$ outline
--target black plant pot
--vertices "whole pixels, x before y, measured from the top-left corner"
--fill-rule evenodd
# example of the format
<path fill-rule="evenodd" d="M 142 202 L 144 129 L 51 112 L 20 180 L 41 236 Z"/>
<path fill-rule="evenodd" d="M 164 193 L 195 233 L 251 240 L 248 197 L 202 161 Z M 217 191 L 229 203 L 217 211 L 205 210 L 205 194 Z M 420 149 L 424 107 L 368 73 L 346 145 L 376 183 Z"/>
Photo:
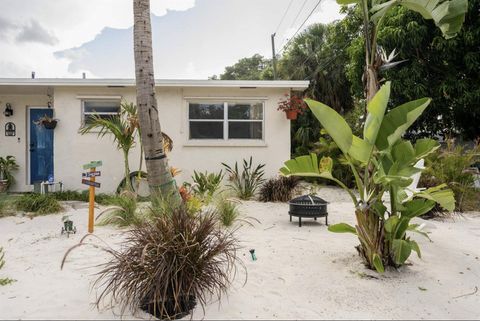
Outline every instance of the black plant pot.
<path fill-rule="evenodd" d="M 44 127 L 47 129 L 55 129 L 57 125 L 58 120 L 50 120 L 52 121 L 47 121 L 43 122 Z"/>
<path fill-rule="evenodd" d="M 180 319 L 190 314 L 197 304 L 195 296 L 191 295 L 187 297 L 182 297 L 179 303 L 180 307 L 180 311 L 175 309 L 175 304 L 174 299 L 168 299 L 164 304 L 164 310 L 161 310 L 162 302 L 158 302 L 156 303 L 152 302 L 146 303 L 140 307 L 141 309 L 146 312 L 161 320 L 173 320 Z"/>

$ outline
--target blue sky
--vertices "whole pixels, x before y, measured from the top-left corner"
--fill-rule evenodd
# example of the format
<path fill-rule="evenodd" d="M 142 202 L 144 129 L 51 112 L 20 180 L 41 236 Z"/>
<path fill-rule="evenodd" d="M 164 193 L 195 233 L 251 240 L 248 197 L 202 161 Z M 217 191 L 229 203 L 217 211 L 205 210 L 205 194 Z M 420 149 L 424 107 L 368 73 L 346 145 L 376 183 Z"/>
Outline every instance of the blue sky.
<path fill-rule="evenodd" d="M 34 69 L 39 77 L 80 77 L 83 71 L 90 77 L 130 78 L 134 77 L 132 26 L 132 0 L 0 0 L 0 77 L 28 77 Z M 267 56 L 271 56 L 270 35 L 277 30 L 277 50 L 291 37 L 319 0 L 150 0 L 152 4 L 155 72 L 157 78 L 192 78 L 203 79 L 222 72 L 225 66 L 232 64 L 241 58 L 258 53 Z M 339 9 L 334 0 L 323 0 L 306 25 L 317 22 L 329 22 L 340 18 Z M 279 24 L 289 5 L 285 19 Z"/>

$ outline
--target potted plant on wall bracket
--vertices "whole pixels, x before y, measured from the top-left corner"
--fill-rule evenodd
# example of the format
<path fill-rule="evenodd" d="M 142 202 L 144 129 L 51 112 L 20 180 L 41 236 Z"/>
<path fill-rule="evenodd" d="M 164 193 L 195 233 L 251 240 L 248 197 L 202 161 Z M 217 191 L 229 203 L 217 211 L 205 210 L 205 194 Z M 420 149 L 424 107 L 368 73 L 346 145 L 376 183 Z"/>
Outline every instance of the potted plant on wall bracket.
<path fill-rule="evenodd" d="M 279 102 L 277 110 L 285 112 L 286 114 L 287 119 L 292 120 L 298 119 L 297 118 L 298 114 L 303 114 L 306 108 L 307 107 L 302 98 L 296 95 L 293 95 L 285 94 L 285 99 L 284 99 Z"/>
<path fill-rule="evenodd" d="M 45 127 L 47 129 L 55 129 L 57 124 L 59 120 L 57 119 L 52 118 L 46 115 L 45 115 L 41 117 L 36 121 L 34 121 L 34 124 Z"/>

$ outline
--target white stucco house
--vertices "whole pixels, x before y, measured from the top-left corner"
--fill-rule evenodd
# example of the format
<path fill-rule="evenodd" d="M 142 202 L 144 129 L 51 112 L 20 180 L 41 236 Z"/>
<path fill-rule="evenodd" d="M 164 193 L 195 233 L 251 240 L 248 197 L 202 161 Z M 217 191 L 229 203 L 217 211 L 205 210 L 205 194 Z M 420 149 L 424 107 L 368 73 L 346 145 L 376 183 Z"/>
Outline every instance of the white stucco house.
<path fill-rule="evenodd" d="M 92 113 L 107 115 L 118 112 L 121 100 L 136 102 L 135 81 L 131 79 L 0 79 L 0 156 L 14 155 L 20 167 L 15 174 L 16 182 L 11 191 L 33 191 L 33 183 L 45 180 L 52 174 L 55 181 L 62 181 L 66 190 L 82 190 L 87 187 L 81 184 L 83 165 L 95 159 L 103 161 L 100 192 L 112 193 L 123 178 L 123 162 L 121 153 L 117 150 L 110 137 L 99 138 L 95 133 L 82 135 L 78 132 Z M 233 81 L 211 80 L 156 80 L 156 87 L 162 130 L 173 139 L 174 147 L 169 156 L 170 165 L 183 170 L 177 179 L 178 183 L 190 179 L 194 169 L 201 171 L 220 171 L 222 162 L 231 163 L 253 156 L 254 163 L 266 163 L 265 171 L 268 178 L 277 174 L 279 169 L 290 156 L 290 122 L 282 112 L 277 111 L 277 104 L 284 95 L 292 90 L 303 90 L 308 87 L 308 81 Z M 55 129 L 51 130 L 35 125 L 34 121 L 44 115 L 51 115 L 59 121 Z M 130 156 L 131 171 L 138 170 L 140 151 L 138 144 Z M 13 115 L 9 115 L 6 109 L 13 111 Z"/>

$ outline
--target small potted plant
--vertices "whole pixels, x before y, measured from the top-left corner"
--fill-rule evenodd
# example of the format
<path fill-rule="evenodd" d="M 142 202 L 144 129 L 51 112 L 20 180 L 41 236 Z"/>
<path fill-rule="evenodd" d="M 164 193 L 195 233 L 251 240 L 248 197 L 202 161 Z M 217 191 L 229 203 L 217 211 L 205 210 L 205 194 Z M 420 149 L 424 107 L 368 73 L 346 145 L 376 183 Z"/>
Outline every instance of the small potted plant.
<path fill-rule="evenodd" d="M 281 100 L 279 103 L 278 108 L 277 110 L 285 112 L 286 114 L 287 119 L 292 120 L 298 119 L 297 118 L 298 114 L 303 114 L 306 108 L 306 105 L 301 97 L 294 95 L 285 94 L 285 99 Z"/>
<path fill-rule="evenodd" d="M 38 120 L 33 123 L 40 126 L 44 126 L 47 129 L 55 129 L 56 126 L 59 120 L 58 119 L 54 119 L 46 115 L 43 116 L 38 119 Z"/>
<path fill-rule="evenodd" d="M 5 158 L 1 157 L 0 158 L 0 193 L 4 192 L 13 184 L 14 180 L 14 178 L 12 172 L 18 169 L 19 168 L 18 164 L 17 164 L 14 156 L 6 156 Z"/>

